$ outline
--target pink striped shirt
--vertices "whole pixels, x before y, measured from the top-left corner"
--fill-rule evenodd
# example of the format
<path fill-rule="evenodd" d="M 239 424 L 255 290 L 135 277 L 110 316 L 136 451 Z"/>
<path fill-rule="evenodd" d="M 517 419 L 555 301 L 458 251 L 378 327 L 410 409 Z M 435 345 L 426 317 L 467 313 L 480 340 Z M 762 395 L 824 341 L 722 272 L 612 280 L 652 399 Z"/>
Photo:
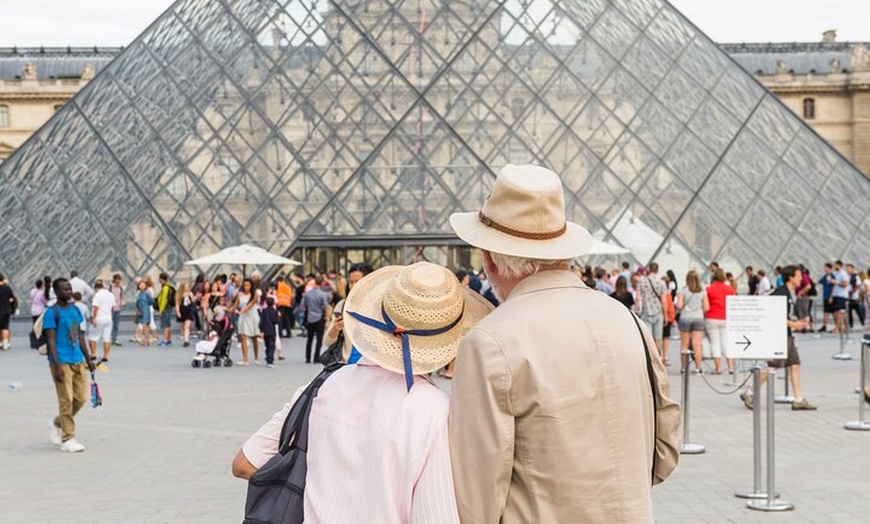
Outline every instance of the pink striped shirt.
<path fill-rule="evenodd" d="M 425 377 L 417 376 L 411 392 L 406 392 L 404 377 L 371 364 L 363 359 L 359 364 L 347 366 L 337 371 L 325 382 L 313 404 L 309 424 L 308 470 L 304 504 L 306 523 L 459 524 L 456 505 L 447 434 L 448 396 Z M 281 427 L 292 405 L 291 400 L 243 444 L 243 453 L 255 467 L 260 468 L 276 453 Z M 294 401 L 304 387 L 293 396 Z"/>

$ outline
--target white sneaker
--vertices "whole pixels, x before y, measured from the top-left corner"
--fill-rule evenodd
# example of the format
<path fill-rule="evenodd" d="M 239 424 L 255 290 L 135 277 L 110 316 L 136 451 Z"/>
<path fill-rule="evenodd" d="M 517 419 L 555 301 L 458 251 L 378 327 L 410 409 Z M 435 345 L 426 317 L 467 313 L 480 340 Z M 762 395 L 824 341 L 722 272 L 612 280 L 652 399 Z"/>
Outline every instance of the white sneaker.
<path fill-rule="evenodd" d="M 61 444 L 60 449 L 62 452 L 66 452 L 75 453 L 84 451 L 85 447 L 81 444 L 77 442 L 73 437 Z"/>
<path fill-rule="evenodd" d="M 50 431 L 49 436 L 51 443 L 56 446 L 60 446 L 63 443 L 62 438 L 61 428 L 55 426 L 53 420 L 49 420 Z"/>
<path fill-rule="evenodd" d="M 257 365 L 261 365 L 263 364 L 262 360 L 256 359 L 255 361 L 254 359 L 254 364 Z"/>
<path fill-rule="evenodd" d="M 273 364 L 266 364 L 266 367 L 270 369 L 276 367 Z"/>

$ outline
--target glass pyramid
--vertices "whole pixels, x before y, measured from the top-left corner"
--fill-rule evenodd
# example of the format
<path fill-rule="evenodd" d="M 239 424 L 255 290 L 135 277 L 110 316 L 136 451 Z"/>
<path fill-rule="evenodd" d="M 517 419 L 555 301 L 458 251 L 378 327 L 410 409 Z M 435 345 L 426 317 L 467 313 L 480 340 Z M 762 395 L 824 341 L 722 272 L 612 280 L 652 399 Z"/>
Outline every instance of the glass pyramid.
<path fill-rule="evenodd" d="M 455 241 L 447 219 L 452 211 L 476 209 L 488 194 L 497 169 L 508 162 L 543 164 L 563 175 L 569 218 L 588 227 L 599 239 L 627 247 L 638 264 L 655 260 L 678 273 L 714 260 L 733 270 L 801 261 L 814 270 L 831 258 L 865 262 L 870 259 L 870 186 L 867 179 L 671 6 L 660 0 L 343 0 L 179 0 L 0 167 L 1 268 L 21 290 L 40 276 L 76 269 L 89 278 L 115 270 L 129 277 L 166 271 L 177 276 L 189 276 L 185 261 L 238 243 L 253 243 L 277 253 L 292 254 L 303 239 L 330 239 L 333 246 L 377 239 L 391 245 L 431 246 Z M 406 259 L 415 249 L 398 250 Z"/>

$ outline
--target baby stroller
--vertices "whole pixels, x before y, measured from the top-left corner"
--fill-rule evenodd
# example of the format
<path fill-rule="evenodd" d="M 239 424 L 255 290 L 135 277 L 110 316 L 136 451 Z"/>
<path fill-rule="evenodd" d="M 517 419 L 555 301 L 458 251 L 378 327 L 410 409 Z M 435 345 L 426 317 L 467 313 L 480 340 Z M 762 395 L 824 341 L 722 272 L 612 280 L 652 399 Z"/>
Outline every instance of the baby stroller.
<path fill-rule="evenodd" d="M 233 363 L 229 356 L 229 352 L 232 340 L 234 330 L 221 307 L 220 310 L 215 312 L 215 317 L 209 324 L 210 330 L 209 335 L 206 339 L 198 341 L 195 346 L 196 354 L 191 363 L 192 367 L 197 368 L 201 367 L 205 368 L 225 366 L 226 367 L 231 367 Z"/>

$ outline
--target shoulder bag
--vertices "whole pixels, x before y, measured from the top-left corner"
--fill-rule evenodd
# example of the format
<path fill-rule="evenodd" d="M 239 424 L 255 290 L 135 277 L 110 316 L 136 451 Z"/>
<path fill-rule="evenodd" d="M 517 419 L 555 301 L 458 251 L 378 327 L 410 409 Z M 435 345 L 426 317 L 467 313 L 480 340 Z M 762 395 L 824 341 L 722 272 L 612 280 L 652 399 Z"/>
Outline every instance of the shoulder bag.
<path fill-rule="evenodd" d="M 679 460 L 680 439 L 679 434 L 681 425 L 679 404 L 671 399 L 664 396 L 656 378 L 650 355 L 650 348 L 636 315 L 631 314 L 643 342 L 648 378 L 653 398 L 654 418 L 654 437 L 653 460 L 651 474 L 651 484 L 656 485 L 666 480 L 676 467 Z"/>
<path fill-rule="evenodd" d="M 323 370 L 305 389 L 293 405 L 285 421 L 280 435 L 278 452 L 265 464 L 250 477 L 248 487 L 243 524 L 304 524 L 304 491 L 306 483 L 309 417 L 313 401 L 324 381 L 343 365 L 339 363 L 334 363 Z"/>

